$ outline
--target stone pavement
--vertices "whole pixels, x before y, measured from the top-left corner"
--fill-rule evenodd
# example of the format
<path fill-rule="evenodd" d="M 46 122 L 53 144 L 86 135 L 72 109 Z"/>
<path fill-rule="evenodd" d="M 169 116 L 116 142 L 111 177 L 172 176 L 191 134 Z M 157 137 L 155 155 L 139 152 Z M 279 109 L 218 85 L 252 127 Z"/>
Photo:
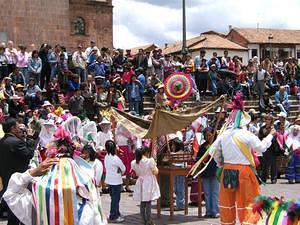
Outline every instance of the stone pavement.
<path fill-rule="evenodd" d="M 165 225 L 170 224 L 174 225 L 178 224 L 195 225 L 216 225 L 220 223 L 218 219 L 202 219 L 197 218 L 197 207 L 189 207 L 189 215 L 185 216 L 183 211 L 175 212 L 174 220 L 170 221 L 168 216 L 170 211 L 162 209 L 162 214 L 160 219 L 157 219 L 156 214 L 156 206 L 152 205 L 152 216 L 155 221 L 155 225 Z M 300 184 L 294 184 L 290 185 L 284 180 L 279 180 L 277 184 L 267 184 L 266 186 L 262 186 L 262 194 L 270 196 L 283 196 L 287 199 L 295 199 L 300 198 L 299 189 L 300 191 Z M 125 216 L 125 220 L 124 225 L 142 225 L 140 218 L 139 212 L 139 208 L 138 203 L 133 201 L 131 196 L 127 193 L 122 193 L 121 200 L 120 209 L 121 213 Z M 109 211 L 110 198 L 108 194 L 104 194 L 106 195 L 102 195 L 102 203 L 105 212 L 107 216 Z M 6 225 L 6 221 L 1 221 L 0 225 Z M 203 214 L 204 212 L 204 207 L 203 208 Z"/>

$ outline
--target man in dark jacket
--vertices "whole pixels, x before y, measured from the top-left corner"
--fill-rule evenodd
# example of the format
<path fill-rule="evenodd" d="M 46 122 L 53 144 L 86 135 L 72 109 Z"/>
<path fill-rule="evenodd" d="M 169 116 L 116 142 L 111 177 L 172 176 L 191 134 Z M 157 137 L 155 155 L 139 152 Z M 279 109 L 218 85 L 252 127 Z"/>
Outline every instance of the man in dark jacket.
<path fill-rule="evenodd" d="M 4 193 L 8 185 L 9 180 L 12 174 L 16 172 L 24 173 L 28 169 L 29 161 L 33 157 L 35 148 L 36 148 L 38 142 L 38 138 L 34 141 L 31 137 L 29 133 L 26 138 L 26 142 L 23 138 L 22 140 L 23 135 L 23 131 L 22 131 L 14 118 L 8 118 L 2 125 L 4 133 L 5 133 L 4 137 L 0 141 L 0 176 L 2 180 L 3 184 L 3 193 Z M 8 225 L 19 224 L 19 220 L 14 216 L 12 212 L 8 209 Z"/>
<path fill-rule="evenodd" d="M 69 109 L 71 114 L 75 116 L 77 116 L 82 113 L 83 113 L 84 109 L 83 107 L 84 103 L 84 99 L 81 95 L 81 91 L 80 89 L 76 89 L 74 94 L 75 95 L 70 98 L 68 106 Z"/>

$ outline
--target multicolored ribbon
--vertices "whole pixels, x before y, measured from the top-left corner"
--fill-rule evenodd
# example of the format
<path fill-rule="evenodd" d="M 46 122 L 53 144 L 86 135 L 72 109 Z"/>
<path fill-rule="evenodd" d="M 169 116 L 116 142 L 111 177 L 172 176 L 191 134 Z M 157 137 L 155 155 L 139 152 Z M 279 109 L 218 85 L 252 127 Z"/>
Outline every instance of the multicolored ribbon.
<path fill-rule="evenodd" d="M 99 216 L 101 221 L 97 224 L 106 224 L 104 216 L 102 212 L 100 200 L 93 179 L 87 174 L 85 170 L 81 168 L 77 162 L 85 164 L 84 166 L 87 167 L 87 163 L 77 159 L 76 162 L 70 158 L 61 158 L 58 164 L 51 167 L 50 171 L 38 181 L 32 184 L 32 189 L 34 205 L 36 210 L 37 218 L 36 225 L 77 225 L 81 219 L 85 207 L 93 207 L 92 211 L 96 211 L 96 215 L 87 215 L 92 217 Z"/>

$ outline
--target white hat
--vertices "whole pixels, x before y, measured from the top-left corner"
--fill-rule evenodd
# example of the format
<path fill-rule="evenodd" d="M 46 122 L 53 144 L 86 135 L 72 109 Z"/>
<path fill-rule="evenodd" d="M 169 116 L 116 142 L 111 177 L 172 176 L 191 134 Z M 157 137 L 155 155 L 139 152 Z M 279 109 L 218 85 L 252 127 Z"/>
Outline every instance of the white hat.
<path fill-rule="evenodd" d="M 257 112 L 254 108 L 250 108 L 252 109 L 249 109 L 248 113 L 252 114 L 256 114 Z"/>
<path fill-rule="evenodd" d="M 100 123 L 100 125 L 103 124 L 110 124 L 110 122 L 105 116 Z"/>
<path fill-rule="evenodd" d="M 287 116 L 288 115 L 284 112 L 280 112 L 280 113 L 276 115 L 279 117 L 281 117 L 286 118 Z"/>
<path fill-rule="evenodd" d="M 53 105 L 48 101 L 44 101 L 44 105 L 43 103 L 42 107 L 51 106 Z"/>

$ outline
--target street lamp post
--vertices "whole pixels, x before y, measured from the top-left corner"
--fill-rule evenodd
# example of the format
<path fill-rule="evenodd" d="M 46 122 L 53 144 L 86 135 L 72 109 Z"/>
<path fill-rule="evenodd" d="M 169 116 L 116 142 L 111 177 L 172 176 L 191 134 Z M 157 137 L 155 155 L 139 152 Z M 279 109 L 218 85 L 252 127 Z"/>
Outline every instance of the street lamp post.
<path fill-rule="evenodd" d="M 188 52 L 186 41 L 186 9 L 185 0 L 182 0 L 182 17 L 183 15 L 182 22 L 182 30 L 183 34 L 182 43 L 182 53 L 184 60 Z"/>
<path fill-rule="evenodd" d="M 269 57 L 270 55 L 270 60 L 272 57 L 272 47 L 273 35 L 271 34 L 270 33 L 268 37 L 269 43 L 270 53 Z"/>

